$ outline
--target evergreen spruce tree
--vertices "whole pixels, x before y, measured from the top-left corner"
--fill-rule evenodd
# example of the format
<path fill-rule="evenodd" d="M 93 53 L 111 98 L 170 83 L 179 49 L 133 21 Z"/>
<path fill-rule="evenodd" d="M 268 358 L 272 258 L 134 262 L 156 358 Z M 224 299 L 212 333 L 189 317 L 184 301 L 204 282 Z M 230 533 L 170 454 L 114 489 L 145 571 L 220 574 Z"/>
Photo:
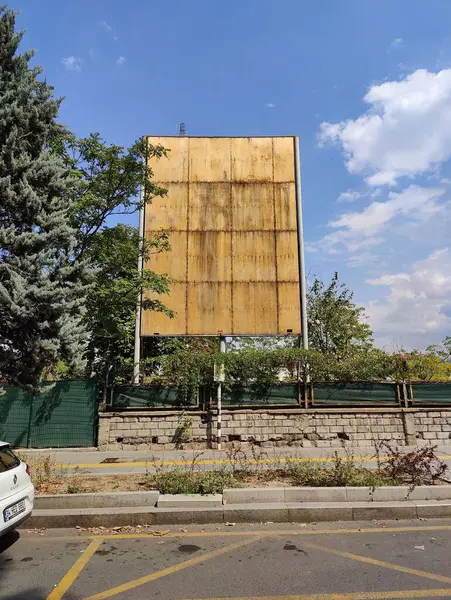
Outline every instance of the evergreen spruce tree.
<path fill-rule="evenodd" d="M 70 181 L 70 172 L 56 155 L 49 151 L 52 141 L 62 135 L 62 127 L 56 121 L 59 105 L 47 83 L 39 79 L 41 69 L 28 66 L 34 52 L 17 53 L 23 33 L 15 33 L 15 12 L 0 5 L 0 378 L 29 390 L 37 390 L 43 371 L 62 359 L 74 367 L 82 368 L 84 332 L 81 326 L 86 283 L 87 265 L 73 259 L 76 242 L 75 232 L 70 224 L 70 200 L 67 191 Z"/>

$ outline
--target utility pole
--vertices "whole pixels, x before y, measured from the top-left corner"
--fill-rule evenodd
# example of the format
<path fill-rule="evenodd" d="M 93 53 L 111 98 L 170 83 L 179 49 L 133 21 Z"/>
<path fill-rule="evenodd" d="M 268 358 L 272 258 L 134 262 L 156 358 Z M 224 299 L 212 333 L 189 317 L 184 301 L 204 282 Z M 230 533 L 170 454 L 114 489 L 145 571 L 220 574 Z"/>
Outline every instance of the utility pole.
<path fill-rule="evenodd" d="M 303 224 L 302 205 L 301 182 L 300 156 L 299 145 L 299 137 L 296 136 L 294 139 L 296 183 L 296 207 L 297 219 L 298 241 L 299 273 L 301 321 L 302 341 L 303 349 L 308 350 L 309 346 L 308 333 L 307 306 L 306 291 L 307 285 L 305 269 L 305 252 L 304 247 Z"/>
<path fill-rule="evenodd" d="M 217 383 L 217 430 L 216 434 L 217 450 L 221 450 L 222 434 L 222 386 L 225 380 L 225 365 L 220 358 L 219 364 L 215 364 L 215 376 L 214 378 Z M 220 354 L 224 354 L 226 351 L 226 341 L 225 337 L 221 335 L 219 342 L 219 346 Z"/>
<path fill-rule="evenodd" d="M 134 359 L 133 382 L 134 385 L 139 385 L 140 381 L 141 344 L 141 302 L 142 292 L 140 288 L 138 295 L 136 309 L 135 331 L 134 350 Z M 144 237 L 144 190 L 142 185 L 140 191 L 139 229 L 139 248 L 138 263 L 137 267 L 139 276 L 143 271 L 143 259 Z"/>

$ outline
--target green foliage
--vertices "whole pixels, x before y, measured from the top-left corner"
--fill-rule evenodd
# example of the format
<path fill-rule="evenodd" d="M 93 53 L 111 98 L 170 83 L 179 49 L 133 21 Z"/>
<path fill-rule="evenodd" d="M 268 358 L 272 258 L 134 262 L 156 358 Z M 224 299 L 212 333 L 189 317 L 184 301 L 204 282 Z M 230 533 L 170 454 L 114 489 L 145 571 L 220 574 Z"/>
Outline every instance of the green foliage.
<path fill-rule="evenodd" d="M 205 336 L 185 336 L 163 337 L 157 336 L 143 339 L 144 356 L 151 357 L 159 357 L 165 355 L 175 354 L 183 352 L 204 352 L 208 354 L 217 351 L 218 347 L 218 338 Z"/>
<path fill-rule="evenodd" d="M 58 381 L 71 379 L 73 376 L 72 370 L 69 365 L 65 362 L 60 360 L 57 364 L 44 370 L 42 377 L 43 381 Z"/>
<path fill-rule="evenodd" d="M 182 413 L 180 420 L 178 424 L 175 432 L 173 441 L 177 449 L 183 448 L 184 444 L 188 443 L 191 436 L 193 419 L 189 416 Z"/>
<path fill-rule="evenodd" d="M 356 351 L 341 360 L 337 358 L 332 364 L 327 356 L 325 362 L 332 365 L 329 380 L 354 381 L 358 380 L 365 381 L 378 381 L 385 380 L 398 381 L 403 378 L 398 374 L 399 366 L 399 361 L 397 356 L 388 354 L 381 350 L 372 348 Z"/>
<path fill-rule="evenodd" d="M 0 375 L 8 381 L 29 390 L 38 391 L 43 370 L 52 367 L 60 360 L 64 360 L 74 374 L 83 369 L 84 340 L 86 336 L 82 324 L 83 307 L 89 266 L 82 260 L 75 261 L 77 238 L 71 222 L 72 203 L 66 192 L 72 183 L 70 170 L 48 150 L 54 140 L 66 134 L 56 120 L 61 102 L 54 98 L 51 87 L 39 79 L 42 70 L 38 67 L 30 68 L 28 63 L 34 56 L 33 52 L 17 53 L 22 34 L 15 34 L 15 13 L 2 6 L 0 10 L 0 304 L 1 331 L 0 336 Z"/>
<path fill-rule="evenodd" d="M 294 486 L 321 487 L 360 486 L 367 487 L 371 487 L 393 485 L 399 485 L 403 482 L 401 479 L 390 477 L 375 470 L 357 466 L 349 457 L 344 458 L 340 457 L 336 454 L 332 465 L 324 463 L 310 461 L 302 462 L 288 461 L 288 471 Z"/>
<path fill-rule="evenodd" d="M 171 316 L 172 312 L 163 305 L 157 296 L 168 292 L 169 277 L 146 270 L 140 275 L 137 269 L 139 246 L 138 232 L 136 228 L 119 224 L 114 227 L 106 228 L 93 236 L 86 254 L 96 267 L 96 284 L 92 289 L 87 300 L 87 313 L 86 318 L 90 336 L 88 351 L 89 361 L 95 373 L 103 380 L 111 369 L 110 381 L 114 380 L 118 383 L 129 380 L 133 367 L 133 352 L 137 299 L 141 290 L 152 293 L 151 297 L 146 296 L 141 303 L 147 310 L 162 311 Z M 169 250 L 168 236 L 163 232 L 144 246 L 144 260 L 150 259 L 152 254 Z"/>
<path fill-rule="evenodd" d="M 144 138 L 137 141 L 129 148 L 105 142 L 97 133 L 78 140 L 72 133 L 53 138 L 52 151 L 61 158 L 72 174 L 72 184 L 68 193 L 72 200 L 71 222 L 78 232 L 75 254 L 78 260 L 88 258 L 95 268 L 95 278 L 87 299 L 86 325 L 89 332 L 87 355 L 91 370 L 103 384 L 130 382 L 133 370 L 133 353 L 136 304 L 141 291 L 142 307 L 148 310 L 161 311 L 172 317 L 173 312 L 165 307 L 158 296 L 169 292 L 170 277 L 146 269 L 142 275 L 138 273 L 139 239 L 137 228 L 120 224 L 110 227 L 111 219 L 134 213 L 156 196 L 164 196 L 167 191 L 150 181 L 153 174 L 148 162 L 149 158 L 165 158 L 166 152 L 162 146 L 151 146 Z M 170 250 L 169 235 L 162 230 L 144 244 L 143 261 L 149 260 L 153 254 Z M 143 189 L 143 199 L 138 193 Z"/>
<path fill-rule="evenodd" d="M 83 493 L 85 490 L 83 486 L 77 485 L 76 483 L 74 484 L 69 484 L 67 487 L 67 494 L 76 494 Z"/>
<path fill-rule="evenodd" d="M 406 354 L 406 378 L 413 381 L 417 380 L 422 381 L 449 381 L 451 376 L 451 364 L 449 361 L 449 355 L 438 347 L 430 345 L 424 353 L 415 350 Z"/>
<path fill-rule="evenodd" d="M 160 471 L 152 477 L 154 487 L 159 490 L 161 494 L 213 494 L 222 493 L 224 488 L 239 487 L 239 484 L 232 473 L 223 469 L 215 471 L 203 471 L 185 470 L 178 468 L 168 471 Z"/>
<path fill-rule="evenodd" d="M 377 468 L 368 468 L 356 463 L 352 451 L 341 457 L 336 452 L 332 462 L 323 462 L 292 458 L 282 458 L 262 467 L 259 462 L 262 458 L 252 446 L 252 460 L 241 450 L 233 447 L 228 450 L 229 466 L 213 471 L 199 471 L 198 455 L 194 457 L 190 467 L 171 469 L 167 467 L 157 467 L 157 475 L 149 475 L 152 486 L 163 494 L 201 494 L 222 493 L 224 488 L 241 487 L 250 480 L 267 480 L 287 481 L 290 485 L 312 487 L 332 487 L 353 486 L 373 488 L 380 486 L 409 485 L 412 489 L 417 485 L 434 485 L 439 483 L 447 468 L 445 463 L 439 460 L 435 452 L 437 447 L 427 447 L 410 452 L 382 443 L 376 447 Z"/>
<path fill-rule="evenodd" d="M 339 282 L 338 273 L 335 273 L 330 284 L 327 286 L 316 277 L 307 295 L 307 306 L 309 337 L 309 347 L 326 355 L 335 355 L 342 359 L 357 351 L 371 349 L 373 340 L 371 328 L 365 321 L 364 309 L 355 305 L 353 301 L 353 293 L 343 284 Z"/>
<path fill-rule="evenodd" d="M 185 395 L 200 386 L 213 386 L 214 365 L 224 363 L 226 377 L 225 388 L 247 387 L 259 394 L 264 395 L 270 387 L 283 381 L 297 381 L 299 375 L 301 381 L 306 382 L 308 377 L 313 381 L 356 380 L 382 380 L 394 374 L 396 364 L 390 356 L 378 350 L 367 350 L 341 360 L 333 356 L 327 356 L 315 350 L 307 351 L 295 348 L 271 350 L 262 349 L 236 350 L 226 353 L 185 350 L 147 359 L 143 366 L 147 378 L 147 382 L 177 389 Z"/>
<path fill-rule="evenodd" d="M 73 201 L 72 219 L 79 236 L 78 255 L 81 256 L 92 244 L 97 233 L 101 232 L 109 218 L 136 213 L 142 205 L 150 202 L 154 196 L 163 196 L 168 192 L 151 181 L 153 173 L 147 161 L 151 158 L 161 158 L 166 156 L 166 150 L 161 146 L 152 146 L 144 138 L 137 141 L 128 149 L 119 145 L 106 143 L 97 132 L 87 137 L 78 139 L 73 134 L 67 133 L 53 140 L 52 149 L 72 172 L 72 186 L 70 191 Z M 139 191 L 143 188 L 143 202 L 139 196 Z"/>

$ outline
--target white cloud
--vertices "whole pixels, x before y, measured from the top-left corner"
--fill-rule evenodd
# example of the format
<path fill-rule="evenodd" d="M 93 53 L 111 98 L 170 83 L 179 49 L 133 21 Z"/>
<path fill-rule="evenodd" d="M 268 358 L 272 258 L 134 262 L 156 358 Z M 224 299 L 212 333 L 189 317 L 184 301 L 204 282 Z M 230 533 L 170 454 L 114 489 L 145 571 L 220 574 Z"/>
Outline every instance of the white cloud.
<path fill-rule="evenodd" d="M 451 158 L 451 69 L 444 69 L 436 73 L 423 69 L 418 69 L 400 81 L 390 81 L 372 86 L 362 100 L 369 105 L 369 109 L 359 117 L 335 123 L 322 122 L 320 126 L 319 144 L 334 142 L 340 145 L 344 153 L 346 166 L 349 172 L 364 175 L 369 185 L 391 185 L 396 183 L 399 178 L 404 176 L 411 177 L 433 170 L 439 164 Z"/>
<path fill-rule="evenodd" d="M 114 27 L 107 22 L 107 21 L 104 20 L 98 23 L 99 27 L 103 29 L 106 32 L 112 37 L 113 41 L 118 41 L 119 37 L 116 35 Z"/>
<path fill-rule="evenodd" d="M 70 57 L 62 58 L 61 62 L 67 70 L 80 71 L 82 70 L 83 61 L 80 57 L 72 56 L 68 56 Z"/>
<path fill-rule="evenodd" d="M 409 273 L 386 274 L 376 279 L 368 279 L 367 283 L 374 286 L 388 286 L 391 291 L 379 302 L 371 301 L 367 308 L 367 314 L 373 328 L 388 339 L 392 336 L 399 336 L 411 346 L 414 339 L 416 344 L 423 337 L 431 339 L 431 335 L 435 334 L 437 339 L 443 339 L 451 331 L 451 254 L 449 248 L 443 248 L 431 254 L 427 259 L 414 263 Z"/>
<path fill-rule="evenodd" d="M 397 282 L 404 281 L 409 281 L 410 277 L 408 274 L 403 273 L 399 274 L 386 274 L 374 279 L 369 279 L 365 281 L 371 285 L 380 285 L 391 286 Z"/>
<path fill-rule="evenodd" d="M 404 40 L 401 38 L 395 38 L 391 43 L 391 47 L 394 48 L 399 48 L 403 47 L 404 43 Z"/>
<path fill-rule="evenodd" d="M 314 245 L 332 254 L 344 249 L 351 253 L 375 246 L 383 242 L 390 226 L 397 218 L 402 217 L 409 222 L 424 221 L 442 212 L 446 205 L 440 201 L 446 190 L 439 188 L 427 188 L 413 185 L 398 193 L 390 192 L 386 201 L 373 200 L 369 205 L 359 211 L 345 212 L 336 220 L 329 222 L 328 226 L 335 230 L 324 237 Z"/>
<path fill-rule="evenodd" d="M 111 33 L 112 31 L 113 33 L 113 27 L 108 23 L 104 20 L 99 23 L 99 26 L 105 30 L 106 31 Z"/>
<path fill-rule="evenodd" d="M 355 254 L 351 254 L 348 258 L 346 262 L 347 266 L 354 268 L 373 266 L 380 263 L 379 257 L 375 254 L 371 253 L 367 251 L 363 251 Z"/>
<path fill-rule="evenodd" d="M 269 102 L 264 105 L 268 108 L 272 108 L 271 109 L 276 107 L 276 104 Z"/>
<path fill-rule="evenodd" d="M 354 202 L 360 199 L 361 197 L 361 193 L 357 191 L 351 190 L 347 190 L 346 192 L 342 192 L 337 199 L 338 204 L 339 203 L 347 203 Z"/>
<path fill-rule="evenodd" d="M 389 221 L 399 214 L 418 216 L 431 213 L 440 210 L 440 206 L 436 200 L 444 193 L 444 190 L 439 188 L 425 188 L 417 186 L 411 186 L 399 193 L 389 193 L 388 200 L 384 202 L 374 201 L 362 211 L 343 214 L 338 220 L 329 223 L 330 227 L 339 228 L 341 227 L 357 233 L 368 234 L 373 234 L 380 231 Z"/>
<path fill-rule="evenodd" d="M 119 56 L 117 60 L 116 61 L 116 65 L 121 66 L 126 62 L 126 58 L 123 56 Z"/>

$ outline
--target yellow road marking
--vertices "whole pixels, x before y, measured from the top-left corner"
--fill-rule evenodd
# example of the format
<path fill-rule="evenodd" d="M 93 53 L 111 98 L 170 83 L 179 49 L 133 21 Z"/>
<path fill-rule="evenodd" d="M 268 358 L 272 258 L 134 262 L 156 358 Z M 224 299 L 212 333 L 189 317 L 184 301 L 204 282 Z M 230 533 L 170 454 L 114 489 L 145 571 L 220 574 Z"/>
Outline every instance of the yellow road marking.
<path fill-rule="evenodd" d="M 147 461 L 128 462 L 108 463 L 79 463 L 57 464 L 56 468 L 70 469 L 103 468 L 118 468 L 166 466 L 192 466 L 192 460 L 188 460 L 158 461 L 151 460 Z M 243 463 L 254 464 L 276 464 L 282 462 L 335 462 L 335 457 L 288 457 L 281 456 L 281 457 L 262 459 L 249 458 L 242 461 Z M 236 464 L 237 461 L 233 461 L 228 459 L 200 459 L 195 462 L 195 466 L 204 465 L 219 465 Z M 366 457 L 340 457 L 343 462 L 377 462 L 377 458 L 364 456 Z M 442 455 L 437 458 L 444 460 L 451 459 L 451 455 Z M 390 457 L 381 457 L 380 461 L 390 460 Z"/>
<path fill-rule="evenodd" d="M 252 539 L 247 539 L 237 542 L 207 553 L 199 555 L 191 559 L 140 578 L 91 596 L 84 600 L 102 600 L 143 585 L 150 582 L 172 574 L 184 569 L 214 558 L 255 542 L 257 538 L 253 537 Z M 241 534 L 246 536 L 246 533 Z"/>
<path fill-rule="evenodd" d="M 351 553 L 341 551 L 330 547 L 326 547 L 306 542 L 303 546 L 338 556 L 369 564 L 412 575 L 446 583 L 451 583 L 451 577 L 448 577 L 420 570 L 418 570 L 391 563 Z"/>
<path fill-rule="evenodd" d="M 291 530 L 271 530 L 261 531 L 255 530 L 245 531 L 241 530 L 229 531 L 193 532 L 180 532 L 174 531 L 160 537 L 149 533 L 109 534 L 102 534 L 101 536 L 89 535 L 89 532 L 84 535 L 62 536 L 42 536 L 32 537 L 31 535 L 26 537 L 26 541 L 50 541 L 55 542 L 62 541 L 108 539 L 155 539 L 209 537 L 268 536 L 301 535 L 305 536 L 312 535 L 326 535 L 349 534 L 372 533 L 386 533 L 436 531 L 451 531 L 451 526 L 442 525 L 409 527 L 408 526 L 377 528 L 333 529 L 319 529 L 315 530 L 303 529 L 296 530 L 296 523 Z"/>
<path fill-rule="evenodd" d="M 50 594 L 47 598 L 47 600 L 61 600 L 66 592 L 74 582 L 86 565 L 103 542 L 103 538 L 99 537 L 92 541 L 83 553 Z"/>
<path fill-rule="evenodd" d="M 447 589 L 411 590 L 400 590 L 381 592 L 336 593 L 328 594 L 289 595 L 277 596 L 242 597 L 228 598 L 202 599 L 203 600 L 387 600 L 423 598 L 438 597 L 451 597 L 451 588 Z"/>

